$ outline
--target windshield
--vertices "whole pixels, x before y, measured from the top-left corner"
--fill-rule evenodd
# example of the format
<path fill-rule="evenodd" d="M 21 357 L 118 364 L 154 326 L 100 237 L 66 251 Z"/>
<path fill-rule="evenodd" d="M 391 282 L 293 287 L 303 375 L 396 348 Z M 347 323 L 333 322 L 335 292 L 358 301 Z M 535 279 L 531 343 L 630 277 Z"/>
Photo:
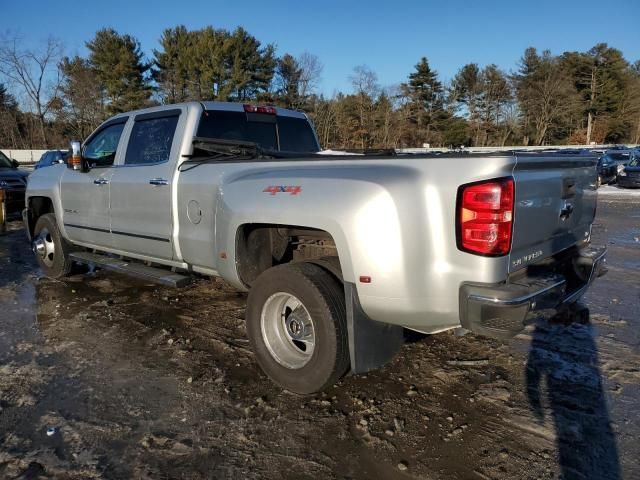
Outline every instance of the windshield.
<path fill-rule="evenodd" d="M 607 153 L 604 157 L 604 162 L 605 164 L 609 164 L 614 163 L 619 164 L 627 162 L 629 159 L 629 153 L 624 152 L 626 153 Z"/>
<path fill-rule="evenodd" d="M 306 153 L 317 152 L 319 148 L 311 124 L 304 118 L 297 118 L 289 116 L 213 110 L 203 112 L 196 136 L 219 139 L 247 141 L 256 143 L 264 149 Z"/>
<path fill-rule="evenodd" d="M 0 151 L 0 168 L 13 168 L 13 166 L 12 162 L 5 154 Z"/>

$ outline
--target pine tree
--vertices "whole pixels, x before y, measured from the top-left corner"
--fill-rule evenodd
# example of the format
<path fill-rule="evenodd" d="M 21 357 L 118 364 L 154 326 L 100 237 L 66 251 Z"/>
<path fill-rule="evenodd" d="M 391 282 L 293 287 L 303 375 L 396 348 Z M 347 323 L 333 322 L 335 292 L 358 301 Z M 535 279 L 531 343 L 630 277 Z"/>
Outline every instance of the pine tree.
<path fill-rule="evenodd" d="M 274 45 L 269 45 L 262 47 L 260 42 L 240 26 L 231 35 L 225 44 L 225 56 L 228 82 L 224 88 L 224 94 L 231 101 L 244 101 L 248 99 L 256 99 L 259 95 L 268 91 L 272 81 L 276 62 Z"/>
<path fill-rule="evenodd" d="M 156 83 L 160 97 L 164 103 L 176 103 L 191 100 L 192 96 L 189 86 L 190 77 L 189 64 L 189 59 L 193 53 L 193 35 L 183 26 L 164 30 L 160 40 L 161 50 L 154 50 L 154 67 L 151 74 Z"/>
<path fill-rule="evenodd" d="M 481 71 L 478 65 L 474 63 L 470 63 L 463 66 L 457 73 L 452 82 L 450 95 L 452 100 L 464 109 L 464 113 L 468 119 L 469 126 L 472 131 L 475 145 L 479 144 L 482 130 L 481 111 L 481 105 L 483 93 L 483 83 Z"/>
<path fill-rule="evenodd" d="M 299 89 L 302 76 L 302 71 L 296 59 L 290 54 L 286 54 L 279 59 L 275 71 L 275 76 L 274 80 L 275 92 L 277 102 L 288 108 L 299 108 L 303 102 Z"/>
<path fill-rule="evenodd" d="M 422 57 L 419 63 L 415 65 L 415 71 L 409 75 L 409 82 L 401 84 L 401 90 L 408 101 L 405 106 L 408 110 L 408 118 L 414 124 L 417 137 L 415 141 L 419 143 L 440 143 L 442 139 L 440 129 L 441 125 L 449 116 L 444 107 L 444 89 L 442 84 L 438 79 L 437 71 L 431 69 L 426 57 Z"/>
<path fill-rule="evenodd" d="M 618 135 L 611 136 L 609 130 L 609 123 L 612 118 L 617 119 L 625 89 L 625 78 L 631 68 L 619 50 L 609 47 L 604 43 L 596 45 L 586 53 L 576 52 L 566 52 L 562 57 L 563 68 L 567 70 L 572 77 L 576 89 L 581 97 L 583 114 L 586 119 L 586 127 L 585 142 L 589 143 L 594 140 L 598 142 L 617 139 Z M 595 136 L 596 131 L 601 133 Z M 597 129 L 595 124 L 600 124 Z"/>
<path fill-rule="evenodd" d="M 121 35 L 112 29 L 102 29 L 97 32 L 93 40 L 85 44 L 90 51 L 89 62 L 94 70 L 107 99 L 107 111 L 111 114 L 137 109 L 147 105 L 151 94 L 151 89 L 145 77 L 150 67 L 144 62 L 139 42 L 133 37 L 127 34 Z"/>
<path fill-rule="evenodd" d="M 218 29 L 208 26 L 203 29 L 189 32 L 190 41 L 181 54 L 186 57 L 187 73 L 186 77 L 189 85 L 189 100 L 218 100 L 227 101 L 230 93 L 233 88 L 230 84 L 228 68 L 229 60 L 229 47 L 230 33 L 223 29 Z"/>

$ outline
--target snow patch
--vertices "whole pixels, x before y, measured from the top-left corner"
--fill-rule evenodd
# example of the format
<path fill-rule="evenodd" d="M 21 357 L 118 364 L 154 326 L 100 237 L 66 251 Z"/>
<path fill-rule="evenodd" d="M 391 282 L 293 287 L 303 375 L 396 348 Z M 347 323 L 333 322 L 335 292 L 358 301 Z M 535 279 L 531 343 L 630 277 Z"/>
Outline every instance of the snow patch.
<path fill-rule="evenodd" d="M 633 197 L 640 198 L 640 189 L 621 188 L 617 186 L 611 185 L 602 185 L 597 191 L 599 196 L 616 196 Z"/>
<path fill-rule="evenodd" d="M 335 156 L 346 155 L 355 156 L 364 155 L 360 153 L 354 153 L 345 151 L 341 151 L 328 149 L 324 150 L 317 152 L 317 154 L 322 155 L 330 155 Z"/>

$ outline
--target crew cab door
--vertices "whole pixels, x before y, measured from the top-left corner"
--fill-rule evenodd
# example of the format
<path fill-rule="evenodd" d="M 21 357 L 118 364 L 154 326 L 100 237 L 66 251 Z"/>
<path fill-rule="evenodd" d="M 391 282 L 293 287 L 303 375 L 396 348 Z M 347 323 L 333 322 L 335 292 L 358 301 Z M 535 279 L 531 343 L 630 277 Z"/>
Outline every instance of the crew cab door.
<path fill-rule="evenodd" d="M 83 156 L 91 166 L 89 171 L 85 172 L 69 169 L 65 169 L 61 179 L 61 199 L 63 211 L 62 215 L 64 227 L 71 241 L 75 241 L 101 247 L 111 247 L 110 218 L 109 210 L 110 202 L 109 183 L 115 170 L 114 165 L 123 154 L 125 144 L 123 133 L 128 117 L 119 117 L 104 124 L 87 139 L 83 147 Z"/>
<path fill-rule="evenodd" d="M 174 142 L 174 136 L 179 137 L 180 133 L 178 127 L 181 109 L 173 109 L 137 115 L 133 120 L 125 153 L 121 164 L 115 170 L 110 183 L 111 207 L 110 211 L 114 248 L 128 252 L 164 259 L 173 259 L 173 238 L 172 198 L 173 180 L 180 142 Z"/>

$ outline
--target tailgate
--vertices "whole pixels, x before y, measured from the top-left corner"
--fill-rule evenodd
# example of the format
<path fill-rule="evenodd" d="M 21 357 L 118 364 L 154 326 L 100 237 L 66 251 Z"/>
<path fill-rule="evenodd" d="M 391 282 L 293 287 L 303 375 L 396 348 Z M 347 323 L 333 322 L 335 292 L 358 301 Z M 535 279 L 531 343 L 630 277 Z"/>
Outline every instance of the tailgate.
<path fill-rule="evenodd" d="M 597 157 L 582 155 L 553 155 L 547 156 L 518 154 L 513 176 L 515 181 L 515 205 L 512 244 L 509 266 L 509 273 L 555 254 L 589 238 L 592 224 L 595 214 L 597 198 L 596 184 L 597 174 Z"/>

